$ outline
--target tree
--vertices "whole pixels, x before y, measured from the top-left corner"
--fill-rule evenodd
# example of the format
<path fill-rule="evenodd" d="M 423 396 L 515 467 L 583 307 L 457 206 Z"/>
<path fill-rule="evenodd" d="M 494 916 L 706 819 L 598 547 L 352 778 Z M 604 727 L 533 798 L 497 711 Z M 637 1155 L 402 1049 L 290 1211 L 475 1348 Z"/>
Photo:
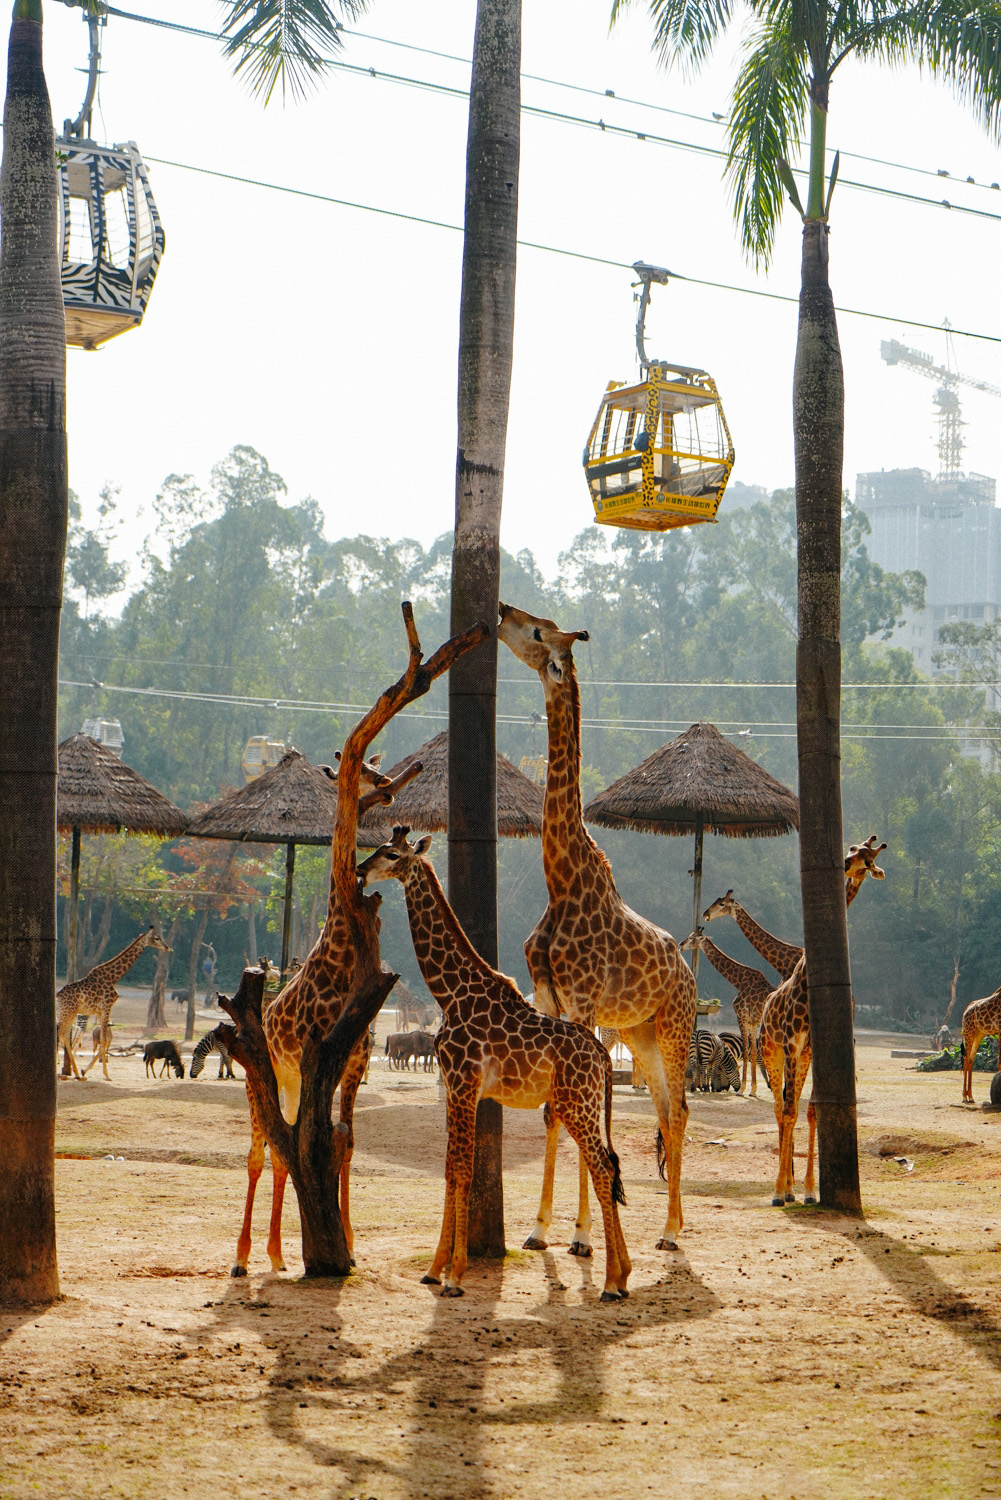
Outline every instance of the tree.
<path fill-rule="evenodd" d="M 459 664 L 449 683 L 449 893 L 452 905 L 478 951 L 491 963 L 497 962 L 496 733 L 496 677 L 501 505 L 512 364 L 520 139 L 521 0 L 477 0 L 467 143 L 465 225 L 459 335 L 458 432 L 450 629 L 454 635 L 480 619 L 491 623 L 491 640 Z M 237 58 L 237 71 L 248 69 L 253 88 L 267 101 L 278 84 L 299 94 L 328 66 L 320 46 L 339 47 L 338 23 L 327 0 L 283 0 L 268 5 L 255 0 L 232 0 L 224 28 L 228 54 Z M 469 1218 L 469 1249 L 471 1254 L 504 1253 L 500 1104 L 483 1100 L 478 1109 L 477 1150 Z M 365 0 L 340 0 L 341 11 L 352 17 L 365 9 Z"/>
<path fill-rule="evenodd" d="M 923 0 L 897 5 L 876 0 L 749 0 L 751 23 L 728 114 L 728 171 L 743 248 L 755 263 L 768 264 L 786 193 L 803 220 L 800 308 L 793 386 L 798 578 L 797 720 L 800 810 L 801 889 L 807 961 L 822 1205 L 860 1213 L 851 989 L 843 883 L 840 721 L 841 650 L 840 552 L 844 415 L 843 371 L 829 274 L 828 218 L 839 158 L 827 179 L 826 150 L 829 92 L 836 69 L 849 57 L 896 65 L 909 60 L 948 80 L 996 134 L 1001 123 L 1001 6 L 981 0 Z M 699 67 L 737 12 L 736 0 L 647 0 L 659 59 Z M 807 136 L 808 192 L 804 211 L 787 159 Z M 613 22 L 634 0 L 613 0 Z"/>
<path fill-rule="evenodd" d="M 50 1302 L 59 1295 L 54 1210 L 56 871 L 56 733 L 58 641 L 68 504 L 65 420 L 65 326 L 57 248 L 57 190 L 51 109 L 42 65 L 42 0 L 15 0 L 9 41 L 0 196 L 0 530 L 0 640 L 0 931 L 0 1200 L 0 1305 Z"/>

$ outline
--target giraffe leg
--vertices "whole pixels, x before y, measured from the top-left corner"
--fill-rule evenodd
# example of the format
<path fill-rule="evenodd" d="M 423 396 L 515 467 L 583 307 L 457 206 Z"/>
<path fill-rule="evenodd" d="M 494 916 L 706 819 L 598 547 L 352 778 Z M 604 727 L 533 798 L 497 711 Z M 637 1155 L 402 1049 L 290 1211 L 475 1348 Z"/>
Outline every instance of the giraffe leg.
<path fill-rule="evenodd" d="M 95 1051 L 91 1059 L 82 1070 L 81 1077 L 85 1077 L 89 1071 L 99 1059 L 103 1050 L 103 1045 L 99 1044 L 98 1050 Z M 102 1010 L 100 1017 L 100 1022 L 102 1038 L 103 1043 L 104 1023 L 104 1015 Z"/>
<path fill-rule="evenodd" d="M 969 1040 L 964 1034 L 963 1041 L 963 1089 L 962 1098 L 964 1102 L 974 1102 L 973 1089 L 973 1068 L 976 1055 L 985 1033 L 981 1031 L 971 1033 Z"/>
<path fill-rule="evenodd" d="M 785 1201 L 785 1190 L 783 1170 L 785 1134 L 782 1083 L 784 1064 L 782 1049 L 766 1034 L 762 1032 L 761 1039 L 762 1061 L 772 1085 L 773 1103 L 778 1134 L 779 1156 L 778 1174 L 772 1200 L 772 1206 L 782 1206 Z"/>
<path fill-rule="evenodd" d="M 794 1140 L 800 1100 L 811 1058 L 809 1046 L 790 1058 L 787 1063 L 784 1105 L 785 1127 L 784 1189 L 786 1202 L 795 1202 L 795 1165 Z"/>
<path fill-rule="evenodd" d="M 583 1154 L 579 1152 L 579 1208 L 573 1236 L 567 1253 L 583 1258 L 591 1258 L 593 1251 L 591 1240 L 592 1217 L 589 1204 L 589 1175 L 588 1166 Z"/>
<path fill-rule="evenodd" d="M 743 1051 L 740 1091 L 742 1092 L 746 1086 L 750 1045 L 750 1034 L 745 1017 L 741 1014 L 738 1018 Z"/>
<path fill-rule="evenodd" d="M 288 1171 L 284 1164 L 272 1149 L 271 1155 L 273 1179 L 273 1191 L 268 1243 L 267 1248 L 273 1273 L 281 1272 L 287 1270 L 283 1258 L 281 1232 L 284 1194 L 288 1177 Z"/>
<path fill-rule="evenodd" d="M 656 1110 L 666 1152 L 669 1195 L 668 1216 L 663 1235 L 657 1243 L 657 1249 L 677 1249 L 677 1234 L 684 1225 L 680 1186 L 684 1135 L 689 1113 L 685 1090 L 685 1072 L 687 1067 L 693 1016 L 674 1017 L 677 1035 L 662 1034 L 662 1015 L 660 1011 L 654 1020 L 620 1032 L 642 1069 Z"/>
<path fill-rule="evenodd" d="M 749 1031 L 746 1046 L 744 1069 L 745 1082 L 749 1057 L 751 1076 L 751 1084 L 750 1097 L 757 1097 L 757 1079 L 756 1056 L 757 1050 L 758 1028 L 752 1027 Z"/>
<path fill-rule="evenodd" d="M 544 1251 L 547 1247 L 547 1236 L 552 1220 L 555 1166 L 561 1123 L 548 1104 L 545 1112 L 546 1134 L 546 1148 L 542 1196 L 534 1230 L 524 1243 L 523 1248 Z"/>
<path fill-rule="evenodd" d="M 597 1088 L 590 1096 L 570 1092 L 564 1087 L 554 1091 L 553 1108 L 561 1117 L 578 1145 L 581 1158 L 590 1174 L 602 1212 L 606 1255 L 604 1287 L 601 1296 L 601 1301 L 619 1301 L 628 1296 L 627 1281 L 632 1268 L 626 1247 L 614 1195 L 619 1163 L 603 1147 L 601 1137 L 601 1094 Z"/>
<path fill-rule="evenodd" d="M 808 1157 L 804 1185 L 804 1204 L 814 1204 L 818 1201 L 816 1193 L 815 1178 L 816 1113 L 812 1095 L 808 1106 L 807 1115 L 809 1134 Z"/>
<path fill-rule="evenodd" d="M 475 1139 L 475 1116 L 479 1085 L 478 1079 L 475 1085 L 451 1100 L 448 1116 L 450 1163 L 449 1186 L 453 1196 L 452 1210 L 453 1232 L 450 1245 L 445 1249 L 448 1208 L 448 1201 L 446 1197 L 446 1220 L 443 1224 L 442 1236 L 432 1269 L 441 1271 L 442 1297 L 458 1297 L 464 1295 L 461 1283 L 468 1261 L 468 1202 L 473 1170 Z M 449 1256 L 446 1265 L 443 1252 Z"/>
<path fill-rule="evenodd" d="M 236 1258 L 230 1273 L 233 1277 L 246 1276 L 251 1244 L 251 1231 L 253 1207 L 257 1184 L 263 1168 L 265 1145 L 265 1138 L 256 1116 L 253 1104 L 248 1091 L 250 1106 L 252 1141 L 247 1161 L 248 1169 L 248 1186 L 243 1223 L 237 1245 Z"/>
<path fill-rule="evenodd" d="M 71 1075 L 81 1080 L 82 1076 L 78 1066 L 71 1041 L 74 1017 L 70 1017 L 69 1021 L 60 1026 L 57 1038 L 56 1061 L 58 1065 L 60 1046 L 63 1050 L 65 1058 L 69 1060 L 71 1071 Z"/>

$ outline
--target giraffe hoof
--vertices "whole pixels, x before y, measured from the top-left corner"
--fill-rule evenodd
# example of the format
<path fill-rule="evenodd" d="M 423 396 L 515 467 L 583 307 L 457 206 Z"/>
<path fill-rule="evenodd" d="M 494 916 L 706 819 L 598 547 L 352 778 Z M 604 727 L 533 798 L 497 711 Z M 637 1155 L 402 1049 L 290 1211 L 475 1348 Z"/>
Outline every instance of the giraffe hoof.
<path fill-rule="evenodd" d="M 457 1298 L 464 1296 L 464 1289 L 460 1286 L 444 1286 L 440 1294 L 442 1298 Z"/>
<path fill-rule="evenodd" d="M 593 1254 L 592 1247 L 581 1243 L 575 1240 L 568 1248 L 568 1254 L 582 1258 L 591 1258 Z"/>
<path fill-rule="evenodd" d="M 804 1205 L 817 1205 L 819 1201 L 815 1194 L 811 1194 L 804 1197 Z"/>
<path fill-rule="evenodd" d="M 530 1236 L 524 1243 L 522 1248 L 532 1250 L 542 1251 L 547 1249 L 548 1245 L 546 1241 L 533 1236 Z"/>
<path fill-rule="evenodd" d="M 622 1300 L 621 1295 L 618 1291 L 612 1290 L 603 1290 L 599 1299 L 601 1303 L 617 1303 Z"/>
<path fill-rule="evenodd" d="M 677 1246 L 676 1240 L 664 1237 L 657 1242 L 655 1248 L 659 1250 L 664 1250 L 677 1251 Z"/>
<path fill-rule="evenodd" d="M 426 1285 L 440 1285 L 440 1279 L 427 1274 L 421 1278 L 421 1284 Z"/>
<path fill-rule="evenodd" d="M 795 1195 L 792 1193 L 787 1193 L 785 1196 L 785 1203 L 796 1203 Z"/>
<path fill-rule="evenodd" d="M 771 1201 L 773 1206 L 784 1206 L 785 1202 L 784 1196 L 774 1195 Z"/>
<path fill-rule="evenodd" d="M 230 1276 L 234 1278 L 244 1277 L 248 1274 L 246 1266 L 236 1263 L 231 1267 Z"/>

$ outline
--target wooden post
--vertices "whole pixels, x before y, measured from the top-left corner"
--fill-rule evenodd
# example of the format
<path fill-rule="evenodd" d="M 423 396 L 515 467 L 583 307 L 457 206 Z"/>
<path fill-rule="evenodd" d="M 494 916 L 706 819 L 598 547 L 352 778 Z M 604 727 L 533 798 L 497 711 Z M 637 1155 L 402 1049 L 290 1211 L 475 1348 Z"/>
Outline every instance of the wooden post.
<path fill-rule="evenodd" d="M 700 925 L 702 890 L 704 822 L 702 814 L 696 814 L 695 827 L 695 853 L 693 869 L 694 889 L 693 914 L 693 931 L 697 931 Z M 700 951 L 696 946 L 691 955 L 691 963 L 692 971 L 697 983 Z"/>
<path fill-rule="evenodd" d="M 81 830 L 79 826 L 73 826 L 72 833 L 69 928 L 67 947 L 67 982 L 74 982 L 77 977 L 79 881 L 81 848 Z"/>
<path fill-rule="evenodd" d="M 295 862 L 295 843 L 290 841 L 287 845 L 286 867 L 280 971 L 283 976 L 288 968 L 292 914 L 294 868 Z"/>

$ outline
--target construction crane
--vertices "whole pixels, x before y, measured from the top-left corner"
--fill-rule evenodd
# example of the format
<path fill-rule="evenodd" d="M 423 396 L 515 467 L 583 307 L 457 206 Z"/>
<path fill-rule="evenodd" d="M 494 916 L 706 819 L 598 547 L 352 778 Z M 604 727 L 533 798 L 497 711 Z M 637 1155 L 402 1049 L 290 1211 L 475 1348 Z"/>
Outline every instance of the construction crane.
<path fill-rule="evenodd" d="M 947 320 L 943 325 L 946 335 L 946 365 L 937 364 L 932 356 L 894 340 L 881 341 L 880 351 L 883 360 L 892 365 L 904 365 L 940 383 L 933 397 L 938 413 L 939 480 L 954 480 L 961 476 L 961 463 L 964 444 L 962 429 L 965 424 L 961 415 L 961 404 L 955 388 L 960 384 L 996 396 L 1001 396 L 1001 386 L 961 374 L 957 368 L 950 325 Z"/>

